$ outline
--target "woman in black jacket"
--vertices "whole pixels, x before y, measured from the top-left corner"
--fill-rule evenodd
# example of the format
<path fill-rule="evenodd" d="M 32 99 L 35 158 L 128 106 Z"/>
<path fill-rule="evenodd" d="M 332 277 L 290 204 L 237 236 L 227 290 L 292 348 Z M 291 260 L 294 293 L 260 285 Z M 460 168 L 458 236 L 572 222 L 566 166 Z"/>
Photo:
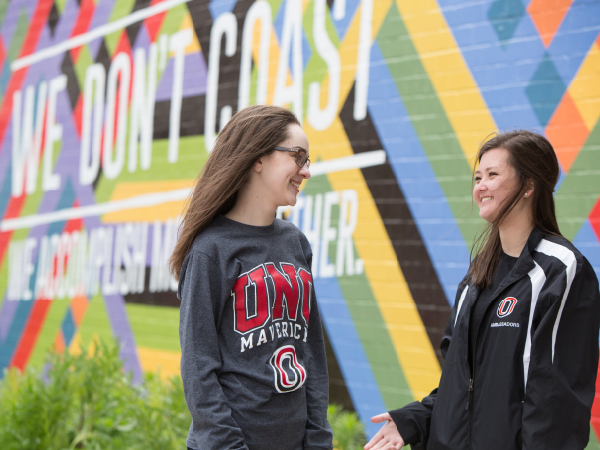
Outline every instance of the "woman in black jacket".
<path fill-rule="evenodd" d="M 450 320 L 441 344 L 445 361 L 439 387 L 421 401 L 374 417 L 373 422 L 387 422 L 365 447 L 366 450 L 400 449 L 407 443 L 414 449 L 442 450 L 483 449 L 538 449 L 577 450 L 586 448 L 589 438 L 591 409 L 595 394 L 595 384 L 598 367 L 598 334 L 600 326 L 600 296 L 597 278 L 590 264 L 572 244 L 561 235 L 556 220 L 553 193 L 559 174 L 558 162 L 551 144 L 541 135 L 522 130 L 498 134 L 482 146 L 477 157 L 473 197 L 488 225 L 473 249 L 476 255 L 458 289 Z"/>

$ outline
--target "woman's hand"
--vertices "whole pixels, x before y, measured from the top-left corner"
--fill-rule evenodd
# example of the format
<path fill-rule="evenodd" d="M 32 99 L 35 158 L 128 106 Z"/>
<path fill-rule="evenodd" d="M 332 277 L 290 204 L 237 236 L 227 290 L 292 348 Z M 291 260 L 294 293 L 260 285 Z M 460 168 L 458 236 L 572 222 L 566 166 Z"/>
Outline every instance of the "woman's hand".
<path fill-rule="evenodd" d="M 370 418 L 373 423 L 380 423 L 387 421 L 384 425 L 364 447 L 365 450 L 399 450 L 404 446 L 404 442 L 399 432 L 395 423 L 392 419 L 388 412 Z"/>

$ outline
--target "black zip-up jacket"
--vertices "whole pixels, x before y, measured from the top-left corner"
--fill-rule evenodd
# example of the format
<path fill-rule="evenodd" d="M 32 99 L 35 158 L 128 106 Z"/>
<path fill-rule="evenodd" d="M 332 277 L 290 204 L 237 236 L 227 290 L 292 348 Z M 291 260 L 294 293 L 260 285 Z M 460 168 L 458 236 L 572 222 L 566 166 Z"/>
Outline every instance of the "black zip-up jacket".
<path fill-rule="evenodd" d="M 468 275 L 460 284 L 448 327 L 442 340 L 441 347 L 445 361 L 439 387 L 422 400 L 390 413 L 404 441 L 416 450 L 476 450 L 515 449 L 574 450 L 585 449 L 589 439 L 591 407 L 594 399 L 599 350 L 600 300 L 598 281 L 591 265 L 571 243 L 564 238 L 544 235 L 535 228 L 514 267 L 500 284 L 490 299 L 477 333 L 471 361 L 468 356 L 469 327 L 471 308 L 479 295 L 479 290 L 471 284 Z"/>

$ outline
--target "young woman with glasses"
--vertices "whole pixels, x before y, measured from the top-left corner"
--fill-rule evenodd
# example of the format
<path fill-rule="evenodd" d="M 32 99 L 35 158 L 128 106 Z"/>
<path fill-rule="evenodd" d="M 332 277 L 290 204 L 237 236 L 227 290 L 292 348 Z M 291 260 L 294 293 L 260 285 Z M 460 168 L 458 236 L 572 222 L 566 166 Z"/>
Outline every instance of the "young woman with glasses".
<path fill-rule="evenodd" d="M 473 199 L 479 208 L 479 214 L 488 223 L 468 272 L 459 285 L 450 320 L 441 343 L 441 349 L 445 360 L 439 387 L 421 401 L 374 417 L 373 422 L 386 424 L 366 446 L 365 450 L 399 449 L 409 443 L 414 450 L 506 449 L 582 450 L 587 446 L 599 355 L 600 297 L 598 281 L 592 266 L 572 244 L 560 234 L 556 218 L 553 194 L 559 175 L 559 165 L 551 144 L 542 136 L 522 129 L 496 135 L 480 148 L 474 173 Z"/>
<path fill-rule="evenodd" d="M 321 324 L 310 271 L 312 255 L 308 240 L 292 223 L 274 218 L 279 206 L 295 205 L 301 183 L 310 177 L 309 142 L 296 117 L 288 109 L 272 106 L 252 106 L 239 111 L 222 130 L 197 182 L 184 214 L 178 241 L 170 261 L 171 272 L 179 278 L 181 370 L 186 400 L 192 419 L 187 441 L 188 450 L 271 450 L 332 449 L 332 433 L 326 417 L 328 402 L 328 378 Z"/>

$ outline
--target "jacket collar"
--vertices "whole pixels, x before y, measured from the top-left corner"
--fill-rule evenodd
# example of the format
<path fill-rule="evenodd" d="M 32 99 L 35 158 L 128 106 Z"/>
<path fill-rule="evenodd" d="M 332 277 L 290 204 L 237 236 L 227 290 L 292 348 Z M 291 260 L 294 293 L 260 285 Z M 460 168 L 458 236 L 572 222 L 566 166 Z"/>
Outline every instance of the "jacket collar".
<path fill-rule="evenodd" d="M 505 288 L 519 280 L 525 276 L 536 266 L 532 256 L 534 251 L 544 236 L 541 231 L 536 227 L 534 227 L 514 267 L 502 281 L 489 300 L 490 302 L 494 301 Z M 476 301 L 480 293 L 480 289 L 474 286 L 473 286 L 471 297 L 472 304 Z"/>

